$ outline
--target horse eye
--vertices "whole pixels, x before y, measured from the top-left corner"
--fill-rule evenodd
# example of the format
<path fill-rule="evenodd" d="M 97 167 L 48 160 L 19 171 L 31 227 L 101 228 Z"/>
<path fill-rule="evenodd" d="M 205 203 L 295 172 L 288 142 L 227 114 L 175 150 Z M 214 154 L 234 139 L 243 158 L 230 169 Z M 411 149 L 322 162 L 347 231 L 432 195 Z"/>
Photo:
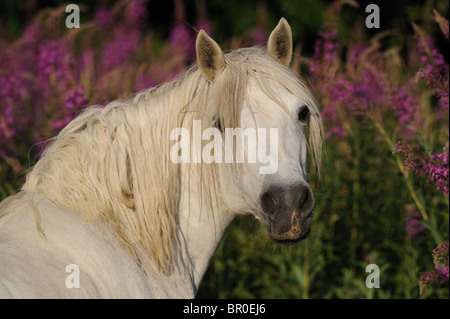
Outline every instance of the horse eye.
<path fill-rule="evenodd" d="M 298 120 L 302 123 L 306 123 L 307 119 L 308 121 L 309 112 L 310 114 L 309 110 L 307 106 L 302 106 L 304 107 L 301 107 L 298 113 Z"/>

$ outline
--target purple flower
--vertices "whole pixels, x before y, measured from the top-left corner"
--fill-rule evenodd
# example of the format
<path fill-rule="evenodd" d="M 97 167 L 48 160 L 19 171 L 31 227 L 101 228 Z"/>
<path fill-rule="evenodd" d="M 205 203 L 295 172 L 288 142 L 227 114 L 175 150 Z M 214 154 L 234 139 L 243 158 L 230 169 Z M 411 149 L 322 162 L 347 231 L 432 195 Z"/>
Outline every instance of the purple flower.
<path fill-rule="evenodd" d="M 25 127 L 26 116 L 23 116 L 25 112 L 24 108 L 27 97 L 27 92 L 25 91 L 28 86 L 22 73 L 18 73 L 16 74 L 6 75 L 0 76 L 0 105 L 4 106 L 0 108 L 0 135 L 7 139 L 11 137 L 18 131 Z"/>
<path fill-rule="evenodd" d="M 394 87 L 391 91 L 389 99 L 390 99 L 389 103 L 391 107 L 398 119 L 399 126 L 398 127 L 399 132 L 402 137 L 408 140 L 419 130 L 423 127 L 423 123 L 421 119 L 421 111 L 420 106 L 417 100 L 410 95 L 407 90 L 407 85 L 402 85 L 404 86 Z"/>
<path fill-rule="evenodd" d="M 198 19 L 195 26 L 196 30 L 203 30 L 210 36 L 212 36 L 212 27 L 209 21 L 205 18 L 202 18 Z"/>
<path fill-rule="evenodd" d="M 58 131 L 69 123 L 75 116 L 77 111 L 84 108 L 88 106 L 88 99 L 85 94 L 84 88 L 80 85 L 75 88 L 69 91 L 65 94 L 64 101 L 64 108 L 58 109 L 55 115 L 55 120 L 53 123 L 53 127 L 55 131 Z"/>
<path fill-rule="evenodd" d="M 426 157 L 425 161 L 427 170 L 427 172 L 423 175 L 428 174 L 429 181 L 434 183 L 437 187 L 441 191 L 448 196 L 449 194 L 449 143 L 448 140 L 445 147 L 444 145 L 444 153 L 439 153 L 433 154 L 431 158 Z"/>
<path fill-rule="evenodd" d="M 148 13 L 147 12 L 146 2 L 142 0 L 129 0 L 126 6 L 125 13 L 125 23 L 129 26 L 136 27 L 140 29 L 144 28 L 147 22 Z"/>
<path fill-rule="evenodd" d="M 87 107 L 88 99 L 85 94 L 83 86 L 77 86 L 76 88 L 68 92 L 65 97 L 65 107 L 70 110 L 83 108 Z"/>
<path fill-rule="evenodd" d="M 129 33 L 123 33 L 118 35 L 114 40 L 109 43 L 103 48 L 102 57 L 102 71 L 109 71 L 113 69 L 121 66 L 126 63 L 129 58 L 135 53 L 138 48 L 139 37 L 137 33 L 133 32 Z"/>
<path fill-rule="evenodd" d="M 322 52 L 322 56 L 324 61 L 325 61 L 330 65 L 332 64 L 333 60 L 337 55 L 337 43 L 338 33 L 337 29 L 332 29 L 327 32 L 323 32 L 321 35 L 323 39 Z"/>
<path fill-rule="evenodd" d="M 334 137 L 341 139 L 345 137 L 345 133 L 344 129 L 340 126 L 336 126 L 328 128 L 327 127 L 326 134 L 326 138 L 330 140 L 331 139 Z"/>
<path fill-rule="evenodd" d="M 449 241 L 444 241 L 435 248 L 432 253 L 433 257 L 433 261 L 435 266 L 435 270 L 427 272 L 421 273 L 419 282 L 420 286 L 420 295 L 422 295 L 426 286 L 430 284 L 442 284 L 449 281 Z"/>
<path fill-rule="evenodd" d="M 190 32 L 188 28 L 185 24 L 181 23 L 176 23 L 171 32 L 169 38 L 170 46 L 170 50 L 172 55 L 176 55 L 184 57 L 186 59 L 192 58 L 193 54 L 191 49 L 191 45 L 193 42 Z"/>
<path fill-rule="evenodd" d="M 99 6 L 101 7 L 97 8 L 94 14 L 94 20 L 98 25 L 106 30 L 107 30 L 112 27 L 113 22 L 113 18 L 110 10 L 103 6 Z"/>
<path fill-rule="evenodd" d="M 405 86 L 400 86 L 402 87 L 397 87 L 393 88 L 392 92 L 391 101 L 391 106 L 395 114 L 398 118 L 399 123 L 402 124 L 407 123 L 412 120 L 413 116 L 419 112 L 419 106 L 416 100 L 409 96 Z"/>
<path fill-rule="evenodd" d="M 418 236 L 419 234 L 425 230 L 425 226 L 420 222 L 421 214 L 416 211 L 411 213 L 405 218 L 405 222 L 404 229 L 405 232 L 409 238 L 414 238 Z"/>
<path fill-rule="evenodd" d="M 258 45 L 263 43 L 267 41 L 268 36 L 266 31 L 262 28 L 260 27 L 256 27 L 258 28 L 253 29 L 250 35 L 251 36 L 251 40 L 253 44 Z"/>
<path fill-rule="evenodd" d="M 137 91 L 141 91 L 141 90 L 149 88 L 154 86 L 157 84 L 154 78 L 148 74 L 142 73 L 136 79 L 136 84 L 135 86 Z"/>
<path fill-rule="evenodd" d="M 413 171 L 416 176 L 427 176 L 429 182 L 435 184 L 438 189 L 448 196 L 449 194 L 449 141 L 447 140 L 444 146 L 444 152 L 442 153 L 421 152 L 419 147 L 417 144 L 413 149 L 409 144 L 405 144 L 398 142 L 395 146 L 392 153 L 395 154 L 400 153 L 405 159 L 404 164 L 403 162 L 405 176 L 407 177 L 409 171 Z"/>
<path fill-rule="evenodd" d="M 429 37 L 420 36 L 417 46 L 417 51 L 421 54 L 420 61 L 424 64 L 425 68 L 418 71 L 417 74 L 417 78 L 423 80 L 432 91 L 434 95 L 438 98 L 439 106 L 443 109 L 448 109 L 448 105 L 449 97 L 448 99 L 449 85 L 449 67 L 441 53 L 435 48 L 433 39 Z"/>
<path fill-rule="evenodd" d="M 335 83 L 332 87 L 331 89 L 331 93 L 332 101 L 341 105 L 342 105 L 346 104 L 350 102 L 352 98 L 352 94 L 355 90 L 355 88 L 354 84 L 350 83 L 343 78 L 341 76 Z"/>
<path fill-rule="evenodd" d="M 316 42 L 313 56 L 309 68 L 316 82 L 316 86 L 322 98 L 323 107 L 322 112 L 324 122 L 328 126 L 326 137 L 330 138 L 334 136 L 345 136 L 343 125 L 348 119 L 349 115 L 362 115 L 362 120 L 373 119 L 381 119 L 386 112 L 389 98 L 389 84 L 387 73 L 383 72 L 385 68 L 381 54 L 367 46 L 358 44 L 350 46 L 347 51 L 347 61 L 344 65 L 338 57 L 338 32 L 335 28 L 328 31 L 320 33 L 321 38 Z"/>
<path fill-rule="evenodd" d="M 436 266 L 436 270 L 444 277 L 448 279 L 449 277 L 449 266 L 445 266 L 439 267 L 441 266 Z"/>
<path fill-rule="evenodd" d="M 448 111 L 449 107 L 449 92 L 443 92 L 440 96 L 438 101 L 440 108 L 444 110 L 447 109 Z"/>
<path fill-rule="evenodd" d="M 43 38 L 43 31 L 40 25 L 36 24 L 32 24 L 27 27 L 26 28 L 23 34 L 22 39 L 22 40 L 24 44 L 37 43 Z"/>
<path fill-rule="evenodd" d="M 405 159 L 403 163 L 404 174 L 405 178 L 408 178 L 409 171 L 413 171 L 414 172 L 419 165 L 419 164 L 422 159 L 423 158 L 419 155 L 419 145 L 415 145 L 414 149 L 408 144 L 403 144 L 402 142 L 398 142 L 394 147 L 392 153 L 394 155 L 398 153 L 402 155 Z"/>
<path fill-rule="evenodd" d="M 448 241 L 444 241 L 436 247 L 433 251 L 433 259 L 435 266 L 435 268 L 441 272 L 448 280 L 449 276 L 449 243 Z"/>
<path fill-rule="evenodd" d="M 39 48 L 39 53 L 37 58 L 37 62 L 38 72 L 43 74 L 47 76 L 54 72 L 58 72 L 63 69 L 64 61 L 66 54 L 66 47 L 63 41 L 51 41 L 41 45 Z"/>
<path fill-rule="evenodd" d="M 326 69 L 321 69 L 325 66 L 331 66 L 337 56 L 337 51 L 338 33 L 337 29 L 332 29 L 320 33 L 320 38 L 315 42 L 314 49 L 314 53 L 312 59 L 313 62 L 310 66 L 310 70 L 315 72 L 316 72 L 320 69 L 324 70 Z M 311 70 L 311 66 L 313 69 Z"/>

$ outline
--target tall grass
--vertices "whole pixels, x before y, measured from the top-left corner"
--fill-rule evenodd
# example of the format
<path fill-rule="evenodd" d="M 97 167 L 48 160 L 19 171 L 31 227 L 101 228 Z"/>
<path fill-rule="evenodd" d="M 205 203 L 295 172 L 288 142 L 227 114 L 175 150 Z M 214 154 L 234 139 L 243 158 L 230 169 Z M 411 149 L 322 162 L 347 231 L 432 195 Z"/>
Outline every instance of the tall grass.
<path fill-rule="evenodd" d="M 295 247 L 279 247 L 268 240 L 262 228 L 252 216 L 240 216 L 232 225 L 219 248 L 199 290 L 198 297 L 247 298 L 448 298 L 448 242 L 449 238 L 448 163 L 448 60 L 437 49 L 435 42 L 440 37 L 448 41 L 448 21 L 435 11 L 428 14 L 435 23 L 426 25 L 412 24 L 412 34 L 404 35 L 385 30 L 368 39 L 360 20 L 353 23 L 355 38 L 339 36 L 342 4 L 356 5 L 353 1 L 338 1 L 329 6 L 324 24 L 318 35 L 312 56 L 300 56 L 300 44 L 292 67 L 305 78 L 318 100 L 326 127 L 327 142 L 321 181 L 313 173 L 309 178 L 315 191 L 316 202 L 312 235 Z M 0 200 L 14 193 L 23 183 L 26 171 L 35 161 L 50 139 L 82 109 L 93 104 L 102 104 L 171 79 L 193 61 L 195 32 L 184 24 L 182 1 L 175 1 L 175 19 L 168 39 L 164 39 L 157 31 L 145 29 L 146 7 L 144 1 L 119 1 L 113 8 L 96 7 L 90 20 L 83 21 L 80 29 L 67 30 L 64 26 L 64 7 L 40 12 L 26 27 L 19 39 L 11 40 L 0 32 Z M 245 36 L 236 35 L 223 46 L 234 49 L 247 42 L 259 43 L 268 30 L 254 30 Z M 367 264 L 377 264 L 380 269 L 380 288 L 366 288 Z M 214 32 L 202 6 L 196 26 Z"/>

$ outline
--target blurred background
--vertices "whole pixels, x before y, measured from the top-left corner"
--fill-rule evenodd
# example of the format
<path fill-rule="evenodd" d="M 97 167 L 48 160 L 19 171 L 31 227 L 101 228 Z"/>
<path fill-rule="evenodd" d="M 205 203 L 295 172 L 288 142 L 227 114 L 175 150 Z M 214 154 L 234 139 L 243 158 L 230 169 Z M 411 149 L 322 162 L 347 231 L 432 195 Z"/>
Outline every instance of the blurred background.
<path fill-rule="evenodd" d="M 203 29 L 213 37 L 225 51 L 244 46 L 263 45 L 280 18 L 285 17 L 292 27 L 295 49 L 291 68 L 303 79 L 316 98 L 324 121 L 326 139 L 321 179 L 312 170 L 309 178 L 314 189 L 316 204 L 312 234 L 308 239 L 293 247 L 280 247 L 270 242 L 258 222 L 252 216 L 243 216 L 236 219 L 221 244 L 198 292 L 197 298 L 448 298 L 449 176 L 449 150 L 448 63 L 449 57 L 448 0 L 413 1 L 293 0 L 265 1 L 207 0 L 141 1 L 75 1 L 80 8 L 80 28 L 69 29 L 65 26 L 67 2 L 58 0 L 38 1 L 0 0 L 0 200 L 16 192 L 24 182 L 26 173 L 52 138 L 86 106 L 108 102 L 172 79 L 186 69 L 195 59 L 194 43 L 197 30 Z M 380 29 L 367 29 L 365 7 L 375 2 L 380 8 Z M 365 284 L 368 264 L 377 264 L 380 269 L 380 288 L 369 289 Z"/>

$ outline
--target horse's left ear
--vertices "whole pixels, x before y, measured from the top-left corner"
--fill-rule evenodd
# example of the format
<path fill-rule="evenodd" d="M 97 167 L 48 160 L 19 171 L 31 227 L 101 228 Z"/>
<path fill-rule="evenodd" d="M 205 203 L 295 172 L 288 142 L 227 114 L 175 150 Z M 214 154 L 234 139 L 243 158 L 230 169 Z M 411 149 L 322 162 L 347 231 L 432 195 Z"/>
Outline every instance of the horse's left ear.
<path fill-rule="evenodd" d="M 200 30 L 197 37 L 196 42 L 196 50 L 197 62 L 200 69 L 204 75 L 208 80 L 212 82 L 222 70 L 225 66 L 225 62 L 223 53 L 219 45 L 202 30 Z"/>
<path fill-rule="evenodd" d="M 272 32 L 269 37 L 267 45 L 267 49 L 268 53 L 278 60 L 282 64 L 289 67 L 292 57 L 293 51 L 292 34 L 290 26 L 285 18 L 281 18 L 278 24 Z"/>

